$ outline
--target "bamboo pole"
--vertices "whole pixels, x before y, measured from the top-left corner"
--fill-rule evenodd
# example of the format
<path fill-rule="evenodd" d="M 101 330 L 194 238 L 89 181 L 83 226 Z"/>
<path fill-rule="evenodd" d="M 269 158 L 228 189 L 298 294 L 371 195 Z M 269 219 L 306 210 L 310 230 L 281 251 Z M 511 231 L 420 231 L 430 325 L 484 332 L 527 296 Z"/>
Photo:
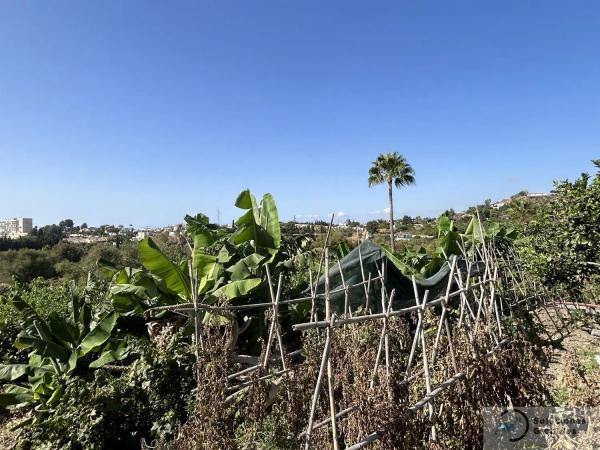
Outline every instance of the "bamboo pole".
<path fill-rule="evenodd" d="M 423 314 L 428 304 L 427 302 L 429 294 L 429 290 L 426 290 L 422 302 L 419 301 L 419 296 L 415 278 L 414 275 L 412 278 L 415 297 L 415 299 L 418 307 L 417 311 L 418 315 L 418 319 L 417 326 L 408 360 L 405 374 L 405 378 L 409 377 L 413 359 L 416 351 L 416 348 L 420 338 L 420 334 L 423 328 L 424 324 L 424 319 Z M 424 346 L 421 351 L 425 351 Z"/>
<path fill-rule="evenodd" d="M 226 389 L 227 392 L 233 392 L 238 390 L 244 387 L 249 386 L 258 382 L 266 380 L 276 376 L 282 375 L 291 372 L 291 369 L 285 369 L 272 373 L 268 374 L 258 378 L 243 382 L 237 385 L 231 386 Z"/>
<path fill-rule="evenodd" d="M 329 406 L 331 418 L 331 430 L 334 450 L 338 450 L 339 446 L 337 434 L 334 389 L 334 383 L 333 370 L 331 362 L 331 348 L 327 360 L 327 372 L 328 388 Z M 331 300 L 329 292 L 329 253 L 327 248 L 325 251 L 325 268 L 326 272 L 325 274 L 326 314 L 326 320 L 332 323 L 334 320 L 331 309 Z M 333 327 L 329 326 L 326 330 L 330 347 L 331 345 Z"/>
<path fill-rule="evenodd" d="M 443 325 L 446 321 L 446 313 L 448 309 L 447 305 L 448 301 L 453 280 L 454 273 L 456 269 L 457 258 L 455 256 L 452 261 L 451 268 L 448 278 L 448 283 L 446 288 L 445 299 L 441 302 L 442 310 L 434 343 L 432 351 L 431 360 L 432 367 L 434 365 L 436 356 L 437 348 L 438 347 Z"/>
<path fill-rule="evenodd" d="M 315 314 L 316 300 L 316 289 L 315 291 L 316 286 L 313 285 L 313 280 L 312 271 L 310 267 L 309 268 L 309 280 L 310 286 L 311 300 L 311 304 L 310 321 L 316 320 Z"/>
<path fill-rule="evenodd" d="M 341 264 L 339 258 L 337 262 L 337 263 L 343 287 L 344 287 L 344 309 L 343 314 L 344 318 L 347 315 L 351 316 L 351 312 L 349 310 L 349 300 L 348 291 L 342 269 Z"/>
<path fill-rule="evenodd" d="M 328 246 L 331 231 L 333 223 L 334 218 L 335 214 L 332 214 L 331 217 L 330 222 L 328 227 L 324 244 L 320 259 L 316 278 L 314 282 L 315 282 L 315 294 L 317 289 L 318 281 L 320 277 L 322 265 L 325 254 L 325 252 Z"/>
<path fill-rule="evenodd" d="M 272 342 L 274 335 L 277 337 L 281 358 L 283 368 L 286 369 L 285 357 L 285 353 L 279 325 L 279 315 L 278 304 L 281 291 L 282 281 L 282 274 L 280 273 L 276 295 L 273 293 L 270 272 L 267 264 L 266 268 L 267 278 L 270 287 L 270 291 L 272 298 L 273 315 L 272 319 L 266 347 L 265 356 L 263 363 L 263 367 L 267 367 L 269 359 Z"/>
<path fill-rule="evenodd" d="M 374 388 L 374 382 L 384 344 L 385 338 L 387 335 L 388 318 L 384 318 L 382 330 L 380 337 L 378 349 L 376 357 L 375 365 L 372 374 L 370 384 L 370 388 Z M 395 290 L 392 290 L 388 303 L 386 310 L 388 314 L 395 294 Z M 386 373 L 389 378 L 389 369 L 388 367 Z"/>
<path fill-rule="evenodd" d="M 424 318 L 423 316 L 421 323 L 420 337 L 421 345 L 424 375 L 425 379 L 427 395 L 430 395 L 431 391 L 431 380 L 427 355 L 427 350 L 425 337 L 424 330 Z M 432 403 L 429 403 L 429 418 L 432 423 L 431 432 L 431 437 L 432 441 L 436 442 L 436 432 L 434 412 L 434 408 Z M 413 276 L 413 284 L 415 291 L 415 295 L 418 295 L 417 292 L 416 282 Z M 425 291 L 423 305 L 425 305 L 425 299 L 427 298 L 429 291 Z M 422 316 L 424 313 L 424 309 L 418 313 Z"/>
<path fill-rule="evenodd" d="M 310 440 L 313 428 L 314 417 L 315 415 L 318 397 L 323 377 L 326 370 L 327 362 L 329 358 L 330 346 L 330 341 L 331 337 L 327 335 L 321 360 L 320 369 L 318 375 L 316 384 L 312 399 L 308 425 L 305 435 L 306 437 L 305 450 L 308 450 L 310 446 Z"/>
<path fill-rule="evenodd" d="M 359 408 L 356 406 L 352 406 L 337 413 L 335 417 L 337 419 L 343 418 L 345 416 L 357 410 Z M 331 418 L 329 417 L 313 425 L 312 431 L 331 424 Z M 298 435 L 299 440 L 306 435 L 306 431 L 304 431 Z"/>
<path fill-rule="evenodd" d="M 359 442 L 351 446 L 346 448 L 345 450 L 358 450 L 363 448 L 375 442 L 380 439 L 380 435 L 376 432 L 369 435 L 364 438 Z"/>

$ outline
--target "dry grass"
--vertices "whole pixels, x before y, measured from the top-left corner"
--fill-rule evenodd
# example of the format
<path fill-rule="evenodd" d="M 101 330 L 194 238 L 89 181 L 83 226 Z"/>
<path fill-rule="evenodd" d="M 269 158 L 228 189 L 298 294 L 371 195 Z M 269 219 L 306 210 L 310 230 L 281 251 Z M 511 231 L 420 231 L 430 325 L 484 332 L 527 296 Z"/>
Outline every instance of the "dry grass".
<path fill-rule="evenodd" d="M 414 329 L 414 319 L 395 317 L 389 321 L 390 353 L 390 377 L 386 375 L 384 355 L 376 375 L 374 387 L 370 386 L 381 330 L 381 322 L 367 322 L 336 329 L 332 341 L 332 360 L 335 383 L 334 387 L 336 412 L 352 406 L 357 409 L 336 423 L 341 448 L 356 442 L 376 430 L 382 438 L 372 447 L 383 449 L 410 448 L 479 448 L 481 444 L 481 407 L 511 404 L 522 406 L 548 404 L 550 397 L 543 369 L 532 345 L 525 341 L 516 342 L 497 350 L 491 357 L 484 354 L 495 344 L 482 329 L 471 345 L 467 333 L 458 331 L 453 339 L 458 370 L 466 373 L 465 379 L 450 388 L 434 401 L 437 419 L 433 425 L 425 407 L 412 417 L 403 416 L 406 408 L 422 398 L 426 392 L 422 376 L 409 385 L 403 382 Z M 175 442 L 163 447 L 183 449 L 277 449 L 300 448 L 304 442 L 297 436 L 305 430 L 324 345 L 324 333 L 313 331 L 305 333 L 303 339 L 304 361 L 294 366 L 292 371 L 277 378 L 258 382 L 246 388 L 227 404 L 227 374 L 240 369 L 228 361 L 232 346 L 231 333 L 214 330 L 204 336 L 205 351 L 201 353 L 199 366 L 200 380 L 195 416 L 181 430 Z M 433 388 L 455 374 L 446 341 L 442 338 L 439 357 L 431 372 Z M 331 448 L 331 428 L 329 424 L 314 431 L 311 438 L 312 448 Z M 329 417 L 328 388 L 325 378 L 319 394 L 315 423 Z M 430 433 L 432 425 L 436 427 L 438 439 L 434 443 Z M 425 327 L 435 330 L 435 318 L 429 318 Z M 421 369 L 421 357 L 417 355 L 414 373 Z M 256 371 L 251 375 L 255 379 L 264 375 L 266 371 Z M 429 342 L 435 333 L 428 333 Z"/>

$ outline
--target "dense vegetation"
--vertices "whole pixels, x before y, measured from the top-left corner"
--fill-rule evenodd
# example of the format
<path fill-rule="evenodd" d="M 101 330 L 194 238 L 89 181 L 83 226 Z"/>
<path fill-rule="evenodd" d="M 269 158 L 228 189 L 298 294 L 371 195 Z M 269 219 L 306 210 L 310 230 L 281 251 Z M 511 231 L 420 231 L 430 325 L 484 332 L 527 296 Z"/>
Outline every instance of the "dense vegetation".
<path fill-rule="evenodd" d="M 18 448 L 138 448 L 142 440 L 169 443 L 182 427 L 184 437 L 190 426 L 202 427 L 202 420 L 217 420 L 199 406 L 195 395 L 213 395 L 207 387 L 196 392 L 198 374 L 210 379 L 216 369 L 212 364 L 198 365 L 192 322 L 169 312 L 170 305 L 202 303 L 213 305 L 268 300 L 267 279 L 282 279 L 282 297 L 297 295 L 309 286 L 308 268 L 318 272 L 319 254 L 315 249 L 324 244 L 326 223 L 315 225 L 322 229 L 299 229 L 293 224 L 280 225 L 275 202 L 268 193 L 259 203 L 249 191 L 242 191 L 234 204 L 243 211 L 232 230 L 217 226 L 201 214 L 186 217 L 186 239 L 171 242 L 166 236 L 114 244 L 76 245 L 57 240 L 42 248 L 11 249 L 0 253 L 0 384 L 0 410 L 12 416 L 19 429 Z M 544 285 L 565 289 L 573 298 L 595 300 L 600 265 L 600 175 L 583 175 L 577 180 L 557 183 L 554 197 L 540 202 L 518 195 L 507 206 L 494 210 L 488 201 L 471 211 L 472 215 L 458 215 L 449 210 L 437 219 L 416 221 L 406 216 L 396 223 L 396 229 L 435 237 L 402 242 L 396 250 L 386 247 L 389 258 L 406 274 L 424 278 L 436 273 L 448 255 L 462 253 L 465 240 L 490 239 L 519 254 L 531 272 Z M 226 344 L 257 355 L 267 334 L 262 315 L 230 318 L 206 313 L 200 318 L 213 332 L 211 339 L 226 339 L 218 333 L 226 326 L 242 332 Z M 332 231 L 329 243 L 333 256 L 342 257 L 356 244 L 353 229 Z M 288 324 L 304 320 L 310 310 L 303 304 L 281 308 Z M 367 229 L 384 243 L 389 242 L 386 221 L 367 223 Z M 319 354 L 310 342 L 301 342 L 298 336 L 288 331 L 283 338 L 305 348 L 309 358 Z M 268 437 L 275 448 L 287 448 L 291 434 Z M 290 417 L 299 399 L 289 397 L 281 417 Z M 253 424 L 240 424 L 238 442 L 243 442 Z M 367 334 L 347 339 L 377 339 L 376 330 L 365 330 Z M 505 359 L 520 371 L 527 369 L 520 361 Z M 482 217 L 483 230 L 472 217 L 478 214 Z M 360 356 L 348 354 L 348 361 L 360 360 Z M 294 424 L 271 424 L 273 429 Z M 225 420 L 240 420 L 234 413 Z"/>
<path fill-rule="evenodd" d="M 533 219 L 524 224 L 523 229 L 526 239 L 524 239 L 520 248 L 531 269 L 544 284 L 565 288 L 579 300 L 587 292 L 592 295 L 596 294 L 595 286 L 598 282 L 600 254 L 600 172 L 594 176 L 584 173 L 576 180 L 557 183 L 555 187 L 556 196 L 542 208 L 538 209 Z M 593 162 L 598 170 L 600 168 L 600 159 Z"/>

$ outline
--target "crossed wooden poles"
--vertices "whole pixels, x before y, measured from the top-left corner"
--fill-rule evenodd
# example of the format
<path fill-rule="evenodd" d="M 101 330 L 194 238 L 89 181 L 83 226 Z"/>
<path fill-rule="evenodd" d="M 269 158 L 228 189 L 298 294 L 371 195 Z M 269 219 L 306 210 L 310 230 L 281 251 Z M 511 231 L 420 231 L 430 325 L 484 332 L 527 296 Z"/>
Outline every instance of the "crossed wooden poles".
<path fill-rule="evenodd" d="M 395 291 L 386 292 L 386 265 L 376 266 L 376 276 L 366 272 L 358 247 L 362 281 L 347 285 L 339 259 L 337 263 L 343 287 L 330 289 L 330 257 L 326 241 L 316 278 L 310 270 L 310 296 L 281 301 L 282 274 L 274 284 L 268 265 L 266 271 L 271 302 L 242 305 L 213 306 L 197 303 L 177 306 L 177 312 L 198 314 L 202 310 L 230 316 L 235 311 L 266 308 L 271 310 L 270 325 L 263 358 L 236 355 L 237 361 L 250 366 L 226 377 L 231 384 L 227 389 L 229 401 L 255 383 L 283 376 L 295 369 L 288 367 L 288 358 L 303 351 L 285 353 L 280 322 L 280 306 L 311 301 L 310 321 L 292 326 L 295 331 L 324 330 L 325 337 L 319 369 L 311 401 L 310 412 L 306 428 L 297 438 L 304 440 L 305 449 L 310 449 L 312 432 L 323 427 L 330 427 L 332 445 L 335 450 L 339 449 L 338 421 L 357 411 L 358 407 L 353 405 L 337 412 L 334 394 L 335 381 L 332 366 L 332 345 L 334 333 L 340 328 L 367 322 L 381 322 L 381 331 L 369 386 L 375 387 L 379 367 L 385 365 L 385 377 L 391 377 L 390 334 L 389 319 L 393 317 L 416 313 L 417 321 L 402 382 L 409 384 L 419 378 L 424 379 L 425 391 L 423 397 L 405 409 L 401 415 L 407 419 L 426 407 L 431 423 L 430 440 L 437 440 L 435 399 L 464 378 L 467 372 L 458 370 L 453 341 L 452 327 L 466 332 L 472 345 L 479 335 L 479 331 L 487 333 L 493 345 L 483 355 L 489 356 L 508 343 L 503 326 L 504 317 L 512 316 L 515 306 L 524 303 L 535 316 L 537 307 L 553 307 L 561 326 L 555 324 L 557 330 L 564 328 L 564 319 L 556 307 L 556 302 L 548 302 L 548 293 L 540 289 L 520 266 L 515 255 L 499 255 L 492 244 L 483 240 L 468 249 L 464 242 L 459 246 L 464 264 L 460 267 L 456 256 L 446 257 L 450 269 L 445 290 L 442 295 L 430 300 L 428 289 L 420 296 L 417 282 L 413 276 L 414 305 L 398 309 L 393 308 Z M 442 382 L 434 386 L 432 377 L 441 348 L 442 335 L 454 374 Z M 440 311 L 433 343 L 425 334 L 426 311 Z M 321 420 L 316 419 L 317 406 L 326 381 L 329 415 Z M 361 449 L 382 438 L 379 430 L 375 430 L 345 450 Z M 365 302 L 362 315 L 350 308 L 350 296 L 358 289 L 363 291 Z M 334 314 L 331 302 L 331 294 L 344 292 L 344 307 L 341 315 Z M 379 287 L 380 312 L 373 313 L 373 286 Z M 281 366 L 260 377 L 250 378 L 251 374 L 258 370 L 267 370 L 279 360 Z M 317 293 L 317 283 L 322 267 L 324 275 L 324 293 Z M 449 322 L 449 311 L 457 309 L 457 321 Z M 196 342 L 200 343 L 200 324 L 196 321 Z M 324 306 L 324 316 L 319 320 L 319 306 Z"/>

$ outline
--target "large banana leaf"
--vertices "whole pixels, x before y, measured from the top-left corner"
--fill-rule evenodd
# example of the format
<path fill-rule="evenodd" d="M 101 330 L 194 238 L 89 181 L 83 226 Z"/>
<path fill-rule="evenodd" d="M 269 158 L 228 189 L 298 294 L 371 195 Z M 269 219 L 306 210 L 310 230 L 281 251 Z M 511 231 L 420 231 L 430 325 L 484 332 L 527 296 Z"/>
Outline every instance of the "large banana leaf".
<path fill-rule="evenodd" d="M 145 310 L 149 307 L 149 302 L 150 300 L 146 294 L 144 287 L 127 284 L 115 284 L 110 287 L 111 298 L 113 306 L 117 312 L 124 314 L 128 314 L 132 312 L 139 314 L 143 314 Z"/>
<path fill-rule="evenodd" d="M 208 300 L 209 303 L 219 300 L 231 300 L 235 298 L 242 297 L 247 295 L 262 283 L 262 280 L 257 278 L 252 278 L 244 280 L 233 281 L 212 292 Z"/>
<path fill-rule="evenodd" d="M 225 270 L 231 273 L 231 280 L 234 281 L 242 280 L 251 277 L 255 270 L 269 258 L 269 255 L 265 256 L 258 253 L 254 253 L 241 259 L 236 263 Z"/>
<path fill-rule="evenodd" d="M 82 356 L 86 354 L 96 347 L 102 345 L 109 338 L 116 323 L 118 313 L 113 311 L 98 322 L 96 326 L 84 337 L 79 346 L 80 354 Z"/>
<path fill-rule="evenodd" d="M 437 253 L 448 256 L 455 255 L 460 253 L 460 249 L 458 245 L 459 233 L 455 230 L 453 222 L 444 214 L 439 217 L 438 222 L 438 237 L 436 245 L 436 249 Z"/>
<path fill-rule="evenodd" d="M 235 202 L 235 206 L 241 209 L 251 210 L 253 214 L 255 222 L 260 222 L 260 217 L 257 203 L 254 195 L 250 191 L 248 188 L 239 194 Z"/>
<path fill-rule="evenodd" d="M 12 364 L 8 365 L 0 365 L 0 381 L 13 381 L 29 373 L 31 367 L 27 364 Z"/>
<path fill-rule="evenodd" d="M 239 244 L 246 242 L 253 241 L 255 248 L 276 249 L 274 237 L 269 234 L 268 231 L 261 226 L 259 216 L 259 221 L 256 221 L 256 216 L 254 211 L 250 210 L 240 217 L 236 222 L 238 229 L 232 237 L 234 243 Z"/>
<path fill-rule="evenodd" d="M 261 202 L 261 211 L 260 215 L 261 221 L 261 225 L 273 239 L 273 249 L 275 250 L 279 249 L 281 242 L 281 234 L 277 208 L 273 196 L 270 194 L 265 194 Z"/>
<path fill-rule="evenodd" d="M 405 275 L 412 275 L 419 271 L 416 270 L 410 265 L 406 263 L 395 255 L 390 248 L 382 244 L 381 246 L 389 260 Z"/>
<path fill-rule="evenodd" d="M 195 248 L 204 248 L 210 246 L 215 240 L 215 234 L 209 225 L 209 220 L 207 216 L 203 214 L 198 214 L 194 217 L 186 215 L 185 220 L 188 225 L 188 230 L 193 239 Z"/>
<path fill-rule="evenodd" d="M 170 261 L 162 252 L 150 237 L 140 241 L 138 248 L 139 252 L 139 257 L 144 267 L 151 272 L 164 280 L 167 288 L 185 299 L 191 299 L 190 283 L 188 278 L 177 265 Z"/>
<path fill-rule="evenodd" d="M 192 258 L 192 266 L 193 270 L 197 273 L 200 278 L 204 276 L 212 271 L 212 267 L 217 261 L 217 257 L 203 253 L 201 248 L 194 247 Z"/>
<path fill-rule="evenodd" d="M 479 243 L 483 241 L 484 236 L 480 221 L 476 217 L 472 217 L 465 231 L 466 232 L 461 235 L 465 238 L 475 243 L 479 242 Z"/>
<path fill-rule="evenodd" d="M 271 254 L 275 254 L 279 248 L 281 240 L 280 226 L 277 211 L 274 200 L 271 194 L 264 195 L 260 206 L 258 205 L 254 196 L 248 189 L 240 193 L 236 201 L 236 205 L 238 208 L 249 210 L 239 218 L 236 223 L 238 229 L 233 236 L 233 243 L 240 244 L 244 242 L 253 241 L 256 249 L 261 248 L 268 249 Z"/>
<path fill-rule="evenodd" d="M 222 271 L 222 266 L 217 261 L 218 257 L 205 254 L 201 252 L 202 249 L 195 246 L 193 250 L 192 261 L 193 270 L 194 270 L 198 278 L 198 293 L 203 294 L 204 293 L 213 286 L 216 280 Z"/>
<path fill-rule="evenodd" d="M 26 403 L 32 400 L 33 396 L 31 390 L 20 386 L 12 385 L 6 385 L 4 388 L 4 392 L 0 392 L 0 410 L 2 410 L 12 406 L 17 406 L 17 405 Z"/>
<path fill-rule="evenodd" d="M 99 358 L 94 361 L 90 363 L 89 368 L 99 368 L 114 361 L 120 360 L 126 356 L 129 350 L 125 341 L 119 341 L 119 342 L 107 344 Z"/>
<path fill-rule="evenodd" d="M 111 262 L 105 259 L 101 258 L 97 261 L 97 265 L 99 269 L 108 279 L 112 279 L 114 276 L 116 274 L 123 269 L 123 266 L 118 265 Z"/>
<path fill-rule="evenodd" d="M 71 317 L 70 320 L 66 320 L 59 316 L 56 312 L 52 312 L 48 318 L 48 322 L 49 330 L 54 340 L 58 340 L 65 346 L 71 348 L 75 348 L 80 337 L 80 329 L 75 322 L 74 324 Z"/>
<path fill-rule="evenodd" d="M 51 340 L 41 338 L 36 330 L 27 329 L 20 332 L 15 342 L 15 348 L 22 349 L 31 347 L 35 349 L 38 354 L 45 357 L 49 357 L 62 362 L 67 362 L 70 356 L 70 352 L 66 347 Z"/>

